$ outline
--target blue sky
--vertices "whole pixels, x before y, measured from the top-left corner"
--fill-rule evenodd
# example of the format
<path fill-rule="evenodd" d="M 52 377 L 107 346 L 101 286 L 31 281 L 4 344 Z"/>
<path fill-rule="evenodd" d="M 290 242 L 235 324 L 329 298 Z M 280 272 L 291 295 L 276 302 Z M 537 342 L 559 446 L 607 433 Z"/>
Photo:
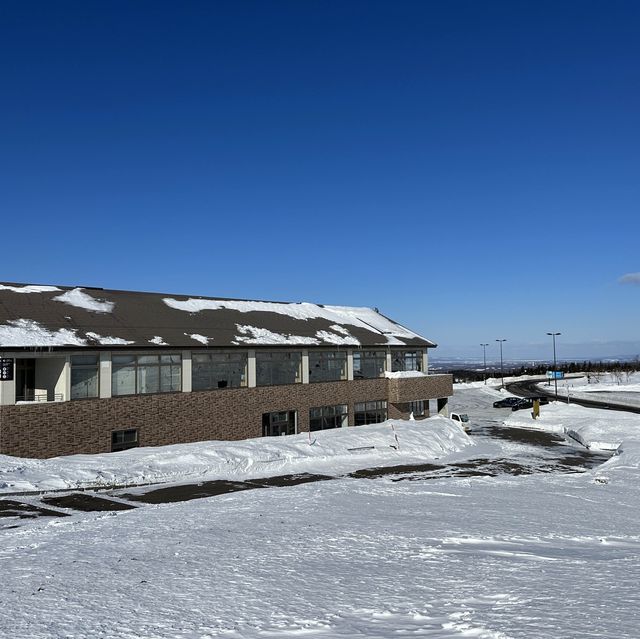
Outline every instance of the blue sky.
<path fill-rule="evenodd" d="M 0 4 L 0 200 L 3 261 L 0 280 L 161 291 L 231 297 L 373 306 L 441 344 L 435 355 L 478 355 L 481 343 L 507 337 L 504 351 L 548 355 L 546 331 L 563 331 L 559 348 L 596 349 L 616 340 L 632 356 L 639 352 L 640 287 L 618 278 L 640 271 L 638 244 L 640 188 L 640 5 L 636 2 L 438 2 L 190 1 L 36 2 L 8 0 Z"/>

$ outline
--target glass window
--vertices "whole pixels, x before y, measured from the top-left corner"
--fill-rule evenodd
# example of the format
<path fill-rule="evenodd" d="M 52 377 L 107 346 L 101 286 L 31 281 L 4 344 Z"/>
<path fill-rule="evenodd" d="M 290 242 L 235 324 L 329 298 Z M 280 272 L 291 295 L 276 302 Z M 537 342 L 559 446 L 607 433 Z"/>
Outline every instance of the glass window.
<path fill-rule="evenodd" d="M 365 378 L 375 378 L 383 376 L 386 369 L 386 351 L 354 351 L 353 355 L 354 367 L 354 379 Z"/>
<path fill-rule="evenodd" d="M 361 425 L 379 423 L 385 421 L 387 418 L 387 402 L 384 400 L 376 400 L 378 401 L 373 401 L 358 403 L 354 404 L 354 423 L 356 426 Z"/>
<path fill-rule="evenodd" d="M 242 387 L 247 385 L 247 352 L 234 352 L 227 353 L 194 354 L 192 361 L 192 390 L 209 390 L 213 389 Z"/>
<path fill-rule="evenodd" d="M 417 400 L 409 403 L 409 409 L 410 413 L 413 413 L 414 417 L 423 416 L 425 415 L 425 402 L 422 400 Z"/>
<path fill-rule="evenodd" d="M 392 371 L 422 371 L 423 357 L 423 350 L 415 350 L 411 351 L 392 351 Z"/>
<path fill-rule="evenodd" d="M 348 412 L 347 405 L 336 405 L 334 406 L 325 406 L 310 409 L 310 430 L 313 431 L 345 427 L 348 425 Z"/>
<path fill-rule="evenodd" d="M 339 381 L 347 379 L 347 353 L 339 351 L 309 351 L 309 382 Z"/>
<path fill-rule="evenodd" d="M 258 352 L 256 355 L 256 382 L 258 386 L 269 385 L 293 384 L 301 382 L 301 366 L 302 356 L 301 352 Z"/>
<path fill-rule="evenodd" d="M 111 448 L 112 452 L 122 451 L 128 449 L 139 446 L 137 429 L 128 429 L 124 430 L 112 431 L 112 444 Z"/>
<path fill-rule="evenodd" d="M 71 357 L 71 399 L 94 398 L 99 396 L 99 360 L 98 355 L 81 355 Z"/>
<path fill-rule="evenodd" d="M 181 390 L 181 355 L 118 355 L 112 357 L 112 396 L 122 395 L 143 394 L 167 392 L 176 392 Z"/>

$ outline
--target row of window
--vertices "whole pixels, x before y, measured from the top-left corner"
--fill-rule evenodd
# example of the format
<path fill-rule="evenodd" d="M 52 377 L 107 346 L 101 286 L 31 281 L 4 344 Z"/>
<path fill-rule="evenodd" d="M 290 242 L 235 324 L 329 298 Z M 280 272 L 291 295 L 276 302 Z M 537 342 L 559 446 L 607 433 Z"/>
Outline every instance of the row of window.
<path fill-rule="evenodd" d="M 345 427 L 348 425 L 348 405 L 335 405 L 314 408 L 310 408 L 310 430 L 315 431 Z M 263 436 L 272 436 L 288 435 L 296 433 L 297 417 L 297 411 L 281 411 L 263 414 Z M 387 402 L 383 400 L 358 403 L 354 404 L 354 425 L 370 424 L 384 422 L 387 418 Z M 111 452 L 121 451 L 139 446 L 138 429 L 127 429 L 123 430 L 112 431 Z"/>
<path fill-rule="evenodd" d="M 160 354 L 156 355 L 112 355 L 112 396 L 181 391 L 182 383 L 182 363 L 180 354 Z M 194 353 L 192 357 L 192 391 L 247 386 L 248 352 L 240 352 Z M 258 386 L 301 383 L 302 379 L 302 352 L 256 352 L 256 382 Z M 97 355 L 80 355 L 71 357 L 71 399 L 99 397 L 99 363 Z M 347 351 L 310 351 L 309 356 L 309 382 L 341 381 L 347 379 Z M 354 379 L 382 377 L 385 373 L 387 361 L 386 351 L 353 351 Z M 423 351 L 393 351 L 392 358 L 392 371 L 421 370 Z"/>

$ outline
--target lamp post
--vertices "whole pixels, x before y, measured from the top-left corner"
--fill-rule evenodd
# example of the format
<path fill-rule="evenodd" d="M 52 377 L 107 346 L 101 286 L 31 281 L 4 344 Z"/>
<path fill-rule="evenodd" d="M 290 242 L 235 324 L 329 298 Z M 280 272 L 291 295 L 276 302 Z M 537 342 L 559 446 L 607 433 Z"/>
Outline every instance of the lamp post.
<path fill-rule="evenodd" d="M 555 397 L 555 401 L 558 400 L 556 368 L 556 337 L 562 334 L 559 332 L 547 332 L 547 336 L 552 336 L 553 346 L 553 355 L 554 369 L 553 373 L 554 375 Z"/>
<path fill-rule="evenodd" d="M 479 344 L 483 347 L 483 360 L 484 368 L 483 377 L 484 383 L 486 386 L 486 347 L 490 344 L 486 343 L 481 343 L 483 344 Z"/>
<path fill-rule="evenodd" d="M 496 339 L 495 341 L 499 342 L 500 344 L 500 358 L 501 380 L 501 388 L 504 388 L 504 382 L 503 361 L 503 342 L 508 341 L 505 339 Z"/>

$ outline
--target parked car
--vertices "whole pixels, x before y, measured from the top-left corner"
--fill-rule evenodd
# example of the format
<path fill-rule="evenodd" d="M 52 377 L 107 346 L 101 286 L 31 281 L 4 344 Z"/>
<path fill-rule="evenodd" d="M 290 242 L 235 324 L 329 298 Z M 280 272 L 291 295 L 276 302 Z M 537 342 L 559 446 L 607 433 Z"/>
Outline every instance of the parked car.
<path fill-rule="evenodd" d="M 470 421 L 468 415 L 463 413 L 458 413 L 452 412 L 449 418 L 459 423 L 465 431 L 470 431 Z"/>
<path fill-rule="evenodd" d="M 511 407 L 517 404 L 521 398 L 517 397 L 508 397 L 497 401 L 493 403 L 493 407 L 498 408 L 502 408 Z"/>
<path fill-rule="evenodd" d="M 518 398 L 518 402 L 512 406 L 512 411 L 533 408 L 533 404 L 535 400 L 539 401 L 540 405 L 548 404 L 549 402 L 548 398 L 544 397 L 529 397 L 525 398 Z"/>

